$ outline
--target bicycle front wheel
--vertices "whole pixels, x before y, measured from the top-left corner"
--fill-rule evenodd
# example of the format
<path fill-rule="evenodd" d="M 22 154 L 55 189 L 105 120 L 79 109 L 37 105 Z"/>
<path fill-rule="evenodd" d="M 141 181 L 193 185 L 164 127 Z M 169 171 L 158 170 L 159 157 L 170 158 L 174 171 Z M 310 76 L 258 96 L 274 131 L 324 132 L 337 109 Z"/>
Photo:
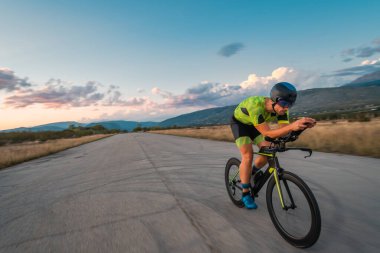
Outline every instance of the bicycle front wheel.
<path fill-rule="evenodd" d="M 321 227 L 321 220 L 319 208 L 313 193 L 303 180 L 296 175 L 285 171 L 279 175 L 279 182 L 283 197 L 283 201 L 285 208 L 282 207 L 281 201 L 274 177 L 271 178 L 267 186 L 266 198 L 268 211 L 272 221 L 278 231 L 284 239 L 294 246 L 301 248 L 306 248 L 312 246 L 319 238 Z"/>

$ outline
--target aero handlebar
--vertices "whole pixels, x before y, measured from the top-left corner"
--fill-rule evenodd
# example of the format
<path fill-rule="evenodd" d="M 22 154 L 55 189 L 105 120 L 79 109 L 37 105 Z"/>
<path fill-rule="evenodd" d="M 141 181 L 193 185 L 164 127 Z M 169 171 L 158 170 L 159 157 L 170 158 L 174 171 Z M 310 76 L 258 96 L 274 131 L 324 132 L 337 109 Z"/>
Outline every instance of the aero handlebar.
<path fill-rule="evenodd" d="M 273 151 L 280 152 L 284 152 L 290 150 L 299 150 L 307 152 L 309 152 L 309 155 L 305 156 L 305 158 L 310 157 L 312 154 L 312 150 L 308 148 L 286 148 L 285 145 L 288 142 L 292 142 L 298 139 L 299 135 L 306 129 L 303 130 L 293 131 L 288 134 L 285 136 L 274 139 L 267 136 L 266 135 L 265 140 L 270 142 L 272 143 L 271 146 Z M 272 146 L 274 143 L 274 147 Z"/>

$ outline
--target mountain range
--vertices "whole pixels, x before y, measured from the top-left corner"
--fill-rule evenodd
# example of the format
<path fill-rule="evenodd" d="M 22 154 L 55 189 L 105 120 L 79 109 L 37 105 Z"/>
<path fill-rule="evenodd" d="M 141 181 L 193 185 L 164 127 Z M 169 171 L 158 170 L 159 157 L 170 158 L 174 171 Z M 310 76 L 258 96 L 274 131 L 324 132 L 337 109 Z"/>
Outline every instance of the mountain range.
<path fill-rule="evenodd" d="M 373 72 L 362 76 L 358 78 L 350 83 L 345 85 L 346 86 L 369 86 L 376 85 L 380 84 L 380 70 Z"/>
<path fill-rule="evenodd" d="M 365 75 L 348 84 L 339 87 L 329 88 L 317 88 L 298 91 L 297 103 L 290 110 L 292 116 L 302 116 L 316 114 L 336 112 L 336 113 L 362 111 L 380 110 L 380 71 L 372 73 Z M 181 115 L 159 122 L 146 122 L 126 121 L 122 120 L 116 121 L 108 121 L 94 122 L 86 124 L 75 122 L 74 121 L 53 123 L 26 128 L 25 127 L 6 130 L 0 132 L 32 131 L 34 132 L 43 131 L 60 131 L 68 128 L 70 125 L 88 127 L 96 125 L 101 125 L 108 129 L 115 129 L 131 131 L 138 126 L 143 127 L 152 127 L 157 126 L 161 127 L 178 126 L 193 126 L 223 124 L 228 124 L 235 108 L 238 105 L 229 105 L 231 106 L 220 107 L 207 109 Z"/>

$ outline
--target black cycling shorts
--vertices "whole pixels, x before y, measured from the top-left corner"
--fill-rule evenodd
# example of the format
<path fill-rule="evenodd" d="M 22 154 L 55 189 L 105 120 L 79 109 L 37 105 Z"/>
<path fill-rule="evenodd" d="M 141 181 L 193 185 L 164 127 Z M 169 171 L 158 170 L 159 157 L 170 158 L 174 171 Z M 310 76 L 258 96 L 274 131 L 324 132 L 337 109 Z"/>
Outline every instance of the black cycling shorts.
<path fill-rule="evenodd" d="M 242 123 L 239 121 L 233 116 L 232 116 L 230 124 L 231 129 L 236 143 L 239 148 L 243 145 L 246 144 L 250 144 L 252 143 L 257 144 L 256 145 L 264 140 L 264 138 L 261 134 L 253 125 L 249 125 Z"/>

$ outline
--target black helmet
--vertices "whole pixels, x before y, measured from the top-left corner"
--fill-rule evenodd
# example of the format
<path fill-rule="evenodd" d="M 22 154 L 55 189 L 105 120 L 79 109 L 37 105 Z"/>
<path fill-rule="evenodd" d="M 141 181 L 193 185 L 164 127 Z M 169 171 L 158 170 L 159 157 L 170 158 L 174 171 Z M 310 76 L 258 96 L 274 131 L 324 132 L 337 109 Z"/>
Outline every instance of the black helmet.
<path fill-rule="evenodd" d="M 282 82 L 275 84 L 272 88 L 270 94 L 271 100 L 276 103 L 280 101 L 280 104 L 287 104 L 289 108 L 293 105 L 296 100 L 297 96 L 297 91 L 295 87 L 291 84 L 286 82 Z"/>

